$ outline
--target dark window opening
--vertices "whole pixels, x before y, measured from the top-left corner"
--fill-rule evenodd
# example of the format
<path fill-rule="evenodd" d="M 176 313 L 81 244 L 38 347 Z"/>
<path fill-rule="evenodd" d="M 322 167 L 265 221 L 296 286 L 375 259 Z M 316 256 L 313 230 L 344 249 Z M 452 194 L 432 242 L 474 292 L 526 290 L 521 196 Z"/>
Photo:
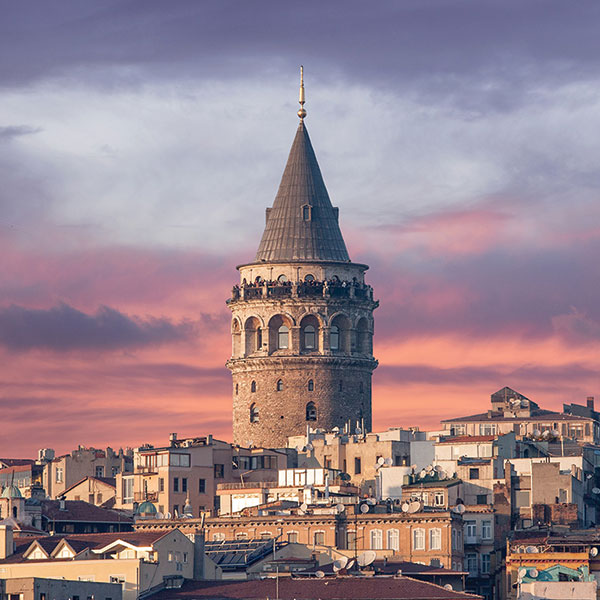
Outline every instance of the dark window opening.
<path fill-rule="evenodd" d="M 308 391 L 314 391 L 314 383 L 312 379 L 308 381 Z"/>
<path fill-rule="evenodd" d="M 309 402 L 306 406 L 306 421 L 316 421 L 317 419 L 317 413 L 316 406 L 314 402 Z"/>
<path fill-rule="evenodd" d="M 276 387 L 276 391 L 283 391 L 284 387 L 283 382 L 280 378 L 277 382 Z"/>
<path fill-rule="evenodd" d="M 361 458 L 357 457 L 355 457 L 354 462 L 354 470 L 355 474 L 360 474 L 361 472 Z"/>
<path fill-rule="evenodd" d="M 259 421 L 259 413 L 258 408 L 257 408 L 255 403 L 252 403 L 250 407 L 250 422 L 253 423 L 258 423 Z"/>
<path fill-rule="evenodd" d="M 251 384 L 251 391 L 252 393 L 256 392 L 256 381 L 252 381 Z"/>

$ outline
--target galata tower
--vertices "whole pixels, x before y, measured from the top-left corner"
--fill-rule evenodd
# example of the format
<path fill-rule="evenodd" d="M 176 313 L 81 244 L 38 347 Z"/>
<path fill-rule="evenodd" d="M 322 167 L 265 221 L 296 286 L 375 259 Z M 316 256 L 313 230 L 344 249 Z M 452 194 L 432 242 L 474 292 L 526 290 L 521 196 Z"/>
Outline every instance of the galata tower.
<path fill-rule="evenodd" d="M 309 426 L 326 430 L 347 426 L 370 431 L 372 426 L 371 385 L 372 373 L 378 364 L 372 355 L 373 312 L 379 303 L 373 300 L 373 290 L 363 280 L 367 265 L 351 262 L 338 224 L 338 209 L 332 206 L 305 124 L 303 79 L 301 74 L 299 124 L 273 206 L 266 209 L 266 225 L 254 261 L 237 267 L 240 273 L 240 283 L 234 287 L 228 305 L 232 312 L 232 355 L 227 364 L 233 375 L 233 436 L 235 444 L 278 448 L 287 446 L 287 436 L 304 434 Z"/>

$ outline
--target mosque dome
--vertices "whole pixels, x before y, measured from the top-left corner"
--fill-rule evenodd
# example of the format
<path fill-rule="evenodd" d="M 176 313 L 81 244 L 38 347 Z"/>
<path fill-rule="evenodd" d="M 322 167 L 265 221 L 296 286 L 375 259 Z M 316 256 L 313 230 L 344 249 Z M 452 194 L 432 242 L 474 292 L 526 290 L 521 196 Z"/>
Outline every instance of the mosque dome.
<path fill-rule="evenodd" d="M 23 497 L 18 487 L 14 486 L 15 485 L 12 485 L 5 487 L 1 495 L 2 498 L 10 498 L 14 499 Z"/>
<path fill-rule="evenodd" d="M 138 506 L 137 513 L 140 515 L 157 515 L 157 510 L 153 503 L 148 501 L 144 501 Z"/>

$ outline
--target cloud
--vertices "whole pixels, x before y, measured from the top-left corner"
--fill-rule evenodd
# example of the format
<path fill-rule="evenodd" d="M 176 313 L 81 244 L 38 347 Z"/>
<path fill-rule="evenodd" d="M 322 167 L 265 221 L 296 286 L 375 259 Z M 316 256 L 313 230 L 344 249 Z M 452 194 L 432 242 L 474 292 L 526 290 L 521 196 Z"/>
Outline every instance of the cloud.
<path fill-rule="evenodd" d="M 38 127 L 33 127 L 25 125 L 16 125 L 12 126 L 0 126 L 0 141 L 5 140 L 9 140 L 13 138 L 28 135 L 39 133 L 42 129 Z"/>
<path fill-rule="evenodd" d="M 193 327 L 190 321 L 175 324 L 166 318 L 128 316 L 115 309 L 105 306 L 100 307 L 94 315 L 82 312 L 66 304 L 61 304 L 51 309 L 31 309 L 15 305 L 0 309 L 0 344 L 13 351 L 26 351 L 36 349 L 50 350 L 56 352 L 67 352 L 75 350 L 94 350 L 103 351 L 131 349 L 181 341 L 189 338 L 193 331 Z"/>
<path fill-rule="evenodd" d="M 572 342 L 577 343 L 596 342 L 600 341 L 600 321 L 590 318 L 586 313 L 579 310 L 575 307 L 570 307 L 570 311 L 565 314 L 557 315 L 552 318 L 552 324 L 556 332 Z"/>

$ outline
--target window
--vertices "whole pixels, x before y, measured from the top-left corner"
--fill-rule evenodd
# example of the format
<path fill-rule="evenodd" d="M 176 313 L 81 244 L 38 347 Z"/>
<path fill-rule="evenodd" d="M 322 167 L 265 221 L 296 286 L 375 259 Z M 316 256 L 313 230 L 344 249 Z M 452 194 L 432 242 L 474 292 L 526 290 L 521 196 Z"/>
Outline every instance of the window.
<path fill-rule="evenodd" d="M 360 474 L 361 472 L 361 458 L 359 457 L 355 457 L 354 462 L 354 473 L 356 474 Z"/>
<path fill-rule="evenodd" d="M 307 282 L 311 282 L 315 281 L 315 279 L 314 275 L 310 274 L 308 274 L 304 277 L 304 281 Z"/>
<path fill-rule="evenodd" d="M 164 477 L 163 479 L 162 477 L 158 479 L 158 484 L 159 492 L 164 492 Z"/>
<path fill-rule="evenodd" d="M 133 502 L 133 486 L 134 482 L 132 477 L 128 478 L 123 478 L 122 483 L 122 489 L 123 503 L 129 504 Z"/>
<path fill-rule="evenodd" d="M 325 543 L 325 532 L 321 531 L 316 531 L 314 534 L 314 545 L 324 545 Z"/>
<path fill-rule="evenodd" d="M 496 431 L 497 429 L 495 424 L 491 424 L 483 423 L 479 425 L 479 435 L 496 435 Z"/>
<path fill-rule="evenodd" d="M 339 328 L 333 324 L 330 329 L 330 350 L 339 350 L 340 337 Z"/>
<path fill-rule="evenodd" d="M 456 550 L 457 548 L 457 534 L 456 530 L 453 529 L 451 533 L 451 544 L 452 550 Z"/>
<path fill-rule="evenodd" d="M 55 473 L 56 483 L 62 483 L 63 481 L 63 468 L 61 467 L 57 467 Z"/>
<path fill-rule="evenodd" d="M 371 530 L 370 538 L 371 546 L 371 550 L 379 550 L 383 549 L 383 537 L 382 530 L 376 529 Z"/>
<path fill-rule="evenodd" d="M 298 533 L 296 532 L 288 532 L 287 537 L 288 544 L 289 543 L 298 543 Z"/>
<path fill-rule="evenodd" d="M 104 466 L 100 465 L 95 467 L 95 476 L 99 478 L 105 477 L 104 476 L 104 471 L 105 473 Z"/>
<path fill-rule="evenodd" d="M 265 540 L 271 539 L 271 533 L 268 531 L 264 531 L 259 534 L 260 539 Z"/>
<path fill-rule="evenodd" d="M 468 574 L 475 577 L 478 573 L 478 567 L 477 563 L 478 555 L 475 553 L 466 553 L 466 570 L 470 573 Z"/>
<path fill-rule="evenodd" d="M 183 563 L 188 563 L 188 554 L 187 552 L 183 552 Z"/>
<path fill-rule="evenodd" d="M 308 382 L 308 387 L 307 385 L 308 391 L 314 391 L 314 382 L 311 378 Z"/>
<path fill-rule="evenodd" d="M 343 382 L 341 379 L 339 382 L 339 392 L 342 392 L 343 390 Z"/>
<path fill-rule="evenodd" d="M 492 538 L 491 528 L 491 524 L 492 524 L 491 520 L 483 520 L 482 523 L 482 537 L 487 540 Z"/>
<path fill-rule="evenodd" d="M 357 546 L 357 541 L 356 532 L 352 530 L 348 530 L 346 535 L 347 547 L 347 549 L 351 550 L 355 550 Z"/>
<path fill-rule="evenodd" d="M 238 395 L 239 389 L 239 384 L 236 383 L 235 388 L 235 395 Z"/>
<path fill-rule="evenodd" d="M 487 553 L 481 555 L 481 572 L 486 574 L 490 572 L 490 555 L 491 554 Z"/>
<path fill-rule="evenodd" d="M 218 479 L 224 478 L 224 464 L 214 464 L 214 476 L 217 480 Z"/>
<path fill-rule="evenodd" d="M 425 550 L 425 530 L 421 528 L 413 529 L 413 550 Z"/>
<path fill-rule="evenodd" d="M 306 421 L 316 421 L 317 419 L 317 412 L 316 408 L 315 403 L 311 401 L 311 402 L 307 403 L 306 408 Z"/>
<path fill-rule="evenodd" d="M 399 529 L 389 529 L 387 532 L 387 546 L 389 550 L 399 551 Z"/>
<path fill-rule="evenodd" d="M 444 501 L 444 493 L 442 492 L 436 492 L 434 496 L 434 506 L 444 506 L 445 502 Z"/>
<path fill-rule="evenodd" d="M 479 468 L 470 468 L 469 471 L 469 479 L 471 480 L 475 480 L 479 479 Z"/>
<path fill-rule="evenodd" d="M 191 462 L 190 461 L 190 454 L 185 454 L 171 453 L 169 458 L 169 462 L 170 466 L 190 467 Z"/>
<path fill-rule="evenodd" d="M 310 206 L 306 205 L 305 205 L 302 207 L 303 211 L 303 220 L 307 221 L 310 220 Z"/>
<path fill-rule="evenodd" d="M 304 329 L 304 348 L 308 350 L 313 350 L 316 346 L 316 337 L 315 328 L 311 325 L 307 325 Z"/>
<path fill-rule="evenodd" d="M 282 284 L 287 282 L 287 276 L 283 274 L 282 274 L 277 278 L 278 282 Z"/>
<path fill-rule="evenodd" d="M 283 382 L 281 379 L 279 379 L 276 384 L 276 391 L 283 391 L 284 387 Z"/>
<path fill-rule="evenodd" d="M 225 539 L 225 534 L 222 532 L 215 532 L 214 534 L 213 532 L 212 539 L 214 541 L 224 541 Z"/>
<path fill-rule="evenodd" d="M 259 421 L 259 411 L 256 405 L 256 403 L 252 403 L 250 407 L 250 414 L 249 418 L 251 423 L 258 423 Z"/>
<path fill-rule="evenodd" d="M 206 480 L 201 478 L 200 480 L 199 478 L 199 487 L 198 489 L 200 494 L 205 494 L 206 492 Z"/>
<path fill-rule="evenodd" d="M 173 480 L 173 491 L 175 492 L 179 492 L 179 478 L 175 477 Z"/>
<path fill-rule="evenodd" d="M 185 493 L 187 492 L 187 485 L 188 481 L 187 478 L 182 478 L 181 482 L 182 482 L 181 492 Z"/>
<path fill-rule="evenodd" d="M 283 324 L 278 330 L 278 340 L 277 349 L 287 349 L 289 346 L 289 328 Z"/>
<path fill-rule="evenodd" d="M 441 550 L 441 539 L 442 537 L 440 528 L 433 528 L 429 530 L 429 550 Z"/>
<path fill-rule="evenodd" d="M 486 505 L 487 503 L 487 494 L 479 494 L 481 495 L 476 495 L 476 503 L 479 505 Z"/>
<path fill-rule="evenodd" d="M 252 393 L 256 392 L 256 381 L 252 381 L 251 384 L 251 391 Z"/>
<path fill-rule="evenodd" d="M 467 538 L 475 538 L 477 534 L 477 522 L 472 520 L 469 520 L 465 522 L 466 535 Z"/>
<path fill-rule="evenodd" d="M 360 382 L 359 383 L 359 393 L 361 393 L 361 395 L 364 391 L 364 386 L 362 381 Z"/>

